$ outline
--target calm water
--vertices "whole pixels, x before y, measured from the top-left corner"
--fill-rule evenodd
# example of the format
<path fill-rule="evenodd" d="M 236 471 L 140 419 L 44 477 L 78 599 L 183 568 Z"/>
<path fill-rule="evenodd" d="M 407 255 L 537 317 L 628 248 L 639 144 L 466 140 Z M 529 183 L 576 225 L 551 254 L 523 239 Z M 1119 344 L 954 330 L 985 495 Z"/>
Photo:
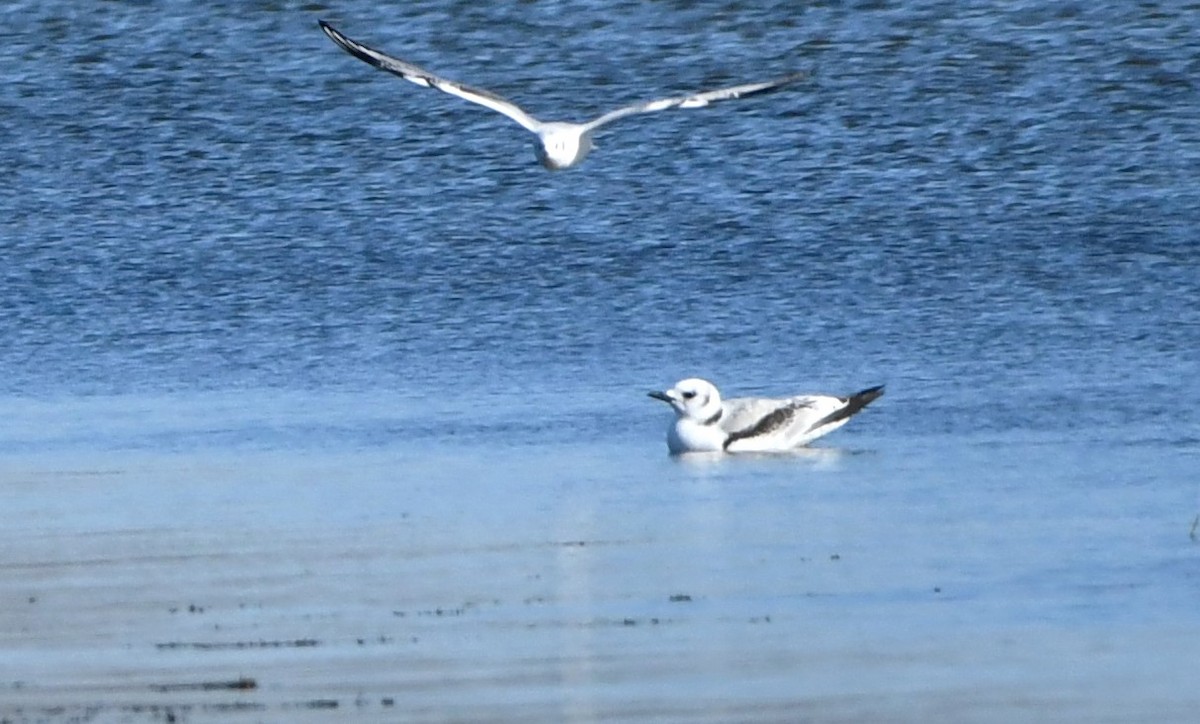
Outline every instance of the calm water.
<path fill-rule="evenodd" d="M 0 716 L 37 711 L 111 663 L 133 659 L 153 675 L 196 666 L 253 675 L 285 705 L 317 700 L 399 702 L 411 646 L 358 651 L 362 635 L 436 642 L 444 656 L 423 685 L 423 713 L 553 719 L 644 718 L 945 717 L 1041 713 L 1052 719 L 1145 713 L 1187 721 L 1197 703 L 1191 664 L 1200 635 L 1200 547 L 1187 535 L 1200 505 L 1200 7 L 1194 3 L 650 3 L 426 4 L 417 11 L 352 0 L 338 4 L 8 3 L 1 9 L 0 160 L 0 497 L 5 605 L 74 592 L 22 615 L 0 642 Z M 811 455 L 686 464 L 665 457 L 666 410 L 643 393 L 698 374 L 734 393 L 844 392 L 886 382 L 889 394 Z M 315 27 L 319 16 L 372 45 L 504 94 L 549 119 L 582 120 L 622 103 L 801 69 L 812 79 L 777 95 L 614 123 L 583 167 L 554 175 L 536 165 L 527 133 L 501 116 L 376 71 L 340 52 Z M 154 615 L 207 598 L 226 630 L 319 638 L 332 660 L 357 662 L 366 672 L 350 695 L 302 667 L 308 653 L 155 659 L 157 643 L 215 635 L 152 624 L 113 627 L 111 644 L 48 629 L 82 613 L 68 602 L 108 567 L 122 584 L 112 601 Z M 465 615 L 432 620 L 393 614 L 482 602 Z M 182 550 L 174 565 L 146 569 L 132 551 Z M 537 670 L 503 683 L 515 661 Z M 28 698 L 4 708 L 5 687 Z"/>

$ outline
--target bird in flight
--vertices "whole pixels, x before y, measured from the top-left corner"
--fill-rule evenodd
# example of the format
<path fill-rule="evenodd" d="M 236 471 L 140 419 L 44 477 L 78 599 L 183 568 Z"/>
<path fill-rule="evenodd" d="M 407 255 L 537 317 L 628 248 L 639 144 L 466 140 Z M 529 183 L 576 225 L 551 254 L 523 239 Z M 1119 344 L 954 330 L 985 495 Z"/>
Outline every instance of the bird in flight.
<path fill-rule="evenodd" d="M 354 57 L 423 87 L 431 87 L 491 109 L 508 117 L 537 136 L 535 151 L 540 162 L 548 170 L 562 170 L 581 164 L 593 147 L 592 136 L 598 128 L 618 119 L 637 114 L 654 112 L 674 108 L 694 108 L 706 106 L 716 101 L 745 97 L 774 90 L 798 80 L 806 74 L 794 73 L 770 80 L 699 92 L 688 95 L 641 102 L 613 110 L 585 123 L 553 122 L 540 121 L 512 102 L 492 92 L 443 78 L 421 68 L 350 39 L 321 19 L 318 24 L 330 39 Z"/>

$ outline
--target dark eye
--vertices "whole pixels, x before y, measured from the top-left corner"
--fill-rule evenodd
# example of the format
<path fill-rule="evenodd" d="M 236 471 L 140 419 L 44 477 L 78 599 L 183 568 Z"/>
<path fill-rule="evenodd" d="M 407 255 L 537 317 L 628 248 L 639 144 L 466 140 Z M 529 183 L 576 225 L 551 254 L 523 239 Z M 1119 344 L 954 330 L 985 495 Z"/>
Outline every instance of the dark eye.
<path fill-rule="evenodd" d="M 696 392 L 692 391 L 686 391 L 681 394 L 684 399 L 690 399 L 695 397 Z"/>

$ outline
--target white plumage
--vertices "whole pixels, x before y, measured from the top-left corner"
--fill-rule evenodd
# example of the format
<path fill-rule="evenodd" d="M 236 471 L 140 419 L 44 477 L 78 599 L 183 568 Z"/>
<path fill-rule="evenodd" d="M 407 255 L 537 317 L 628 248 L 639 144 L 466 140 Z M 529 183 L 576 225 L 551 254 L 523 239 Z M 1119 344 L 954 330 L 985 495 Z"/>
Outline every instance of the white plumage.
<path fill-rule="evenodd" d="M 677 416 L 668 431 L 668 447 L 672 454 L 696 452 L 779 452 L 794 449 L 839 428 L 868 404 L 883 394 L 883 386 L 876 386 L 846 397 L 826 395 L 803 395 L 784 398 L 734 398 L 723 401 L 715 385 L 703 379 L 691 378 L 680 381 L 671 390 L 649 393 L 651 397 L 670 403 Z"/>
<path fill-rule="evenodd" d="M 772 80 L 700 92 L 684 96 L 642 102 L 613 110 L 585 123 L 541 122 L 512 102 L 494 93 L 443 78 L 410 63 L 391 56 L 350 39 L 322 20 L 318 23 L 328 37 L 353 56 L 423 87 L 431 87 L 501 113 L 537 135 L 538 139 L 535 149 L 538 159 L 549 170 L 559 170 L 572 167 L 583 161 L 593 146 L 592 135 L 599 127 L 626 116 L 669 109 L 702 107 L 716 101 L 738 98 L 769 91 L 798 80 L 804 74 L 796 73 Z"/>

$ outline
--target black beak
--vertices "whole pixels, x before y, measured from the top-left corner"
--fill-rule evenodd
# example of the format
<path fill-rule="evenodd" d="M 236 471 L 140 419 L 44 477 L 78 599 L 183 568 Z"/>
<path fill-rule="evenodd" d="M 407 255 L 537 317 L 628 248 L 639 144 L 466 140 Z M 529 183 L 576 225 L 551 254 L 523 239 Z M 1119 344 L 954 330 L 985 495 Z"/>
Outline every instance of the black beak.
<path fill-rule="evenodd" d="M 657 391 L 653 391 L 648 393 L 649 397 L 666 402 L 670 404 L 673 403 L 673 399 L 665 392 Z"/>

